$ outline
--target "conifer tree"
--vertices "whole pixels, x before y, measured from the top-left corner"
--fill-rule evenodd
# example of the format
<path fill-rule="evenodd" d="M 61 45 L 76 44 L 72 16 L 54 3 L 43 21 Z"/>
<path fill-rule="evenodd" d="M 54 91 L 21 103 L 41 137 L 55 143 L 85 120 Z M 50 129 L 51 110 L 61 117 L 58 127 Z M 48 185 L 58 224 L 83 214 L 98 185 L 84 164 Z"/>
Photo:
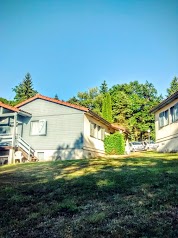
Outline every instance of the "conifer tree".
<path fill-rule="evenodd" d="M 103 101 L 102 114 L 103 118 L 110 122 L 112 122 L 112 110 L 111 97 L 109 93 L 106 93 Z"/>
<path fill-rule="evenodd" d="M 16 94 L 14 98 L 14 99 L 16 102 L 20 102 L 27 99 L 32 97 L 36 95 L 38 93 L 37 91 L 33 89 L 33 85 L 32 80 L 30 73 L 27 73 L 25 76 L 25 77 L 22 82 L 22 83 L 18 84 L 20 85 L 14 86 L 16 87 L 12 89 Z"/>
<path fill-rule="evenodd" d="M 169 96 L 176 92 L 177 90 L 178 92 L 178 77 L 174 77 L 170 84 L 170 88 L 167 89 L 168 96 Z"/>
<path fill-rule="evenodd" d="M 105 81 L 101 84 L 100 89 L 100 93 L 105 94 L 108 92 L 108 87 L 106 81 L 104 80 Z"/>
<path fill-rule="evenodd" d="M 56 93 L 54 99 L 60 100 L 59 99 L 59 98 L 57 94 Z"/>

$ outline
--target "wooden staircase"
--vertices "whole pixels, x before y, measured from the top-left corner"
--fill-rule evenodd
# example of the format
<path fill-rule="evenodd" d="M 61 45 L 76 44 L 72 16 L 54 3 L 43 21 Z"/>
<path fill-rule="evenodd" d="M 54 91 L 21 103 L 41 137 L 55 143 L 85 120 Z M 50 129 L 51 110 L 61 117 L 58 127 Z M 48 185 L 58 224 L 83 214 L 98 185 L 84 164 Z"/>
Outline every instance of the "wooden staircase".
<path fill-rule="evenodd" d="M 35 150 L 25 141 L 22 137 L 18 136 L 17 141 L 17 146 L 18 150 L 22 152 L 24 159 L 25 162 L 26 160 L 31 162 L 36 161 L 38 161 L 38 158 L 33 154 L 35 154 Z"/>

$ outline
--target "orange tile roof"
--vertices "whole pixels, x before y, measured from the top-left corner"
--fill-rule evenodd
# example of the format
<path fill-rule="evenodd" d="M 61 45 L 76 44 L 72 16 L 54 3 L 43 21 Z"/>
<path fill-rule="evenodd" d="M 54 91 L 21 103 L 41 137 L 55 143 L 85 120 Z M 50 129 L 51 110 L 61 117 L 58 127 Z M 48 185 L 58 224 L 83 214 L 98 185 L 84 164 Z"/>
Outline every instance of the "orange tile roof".
<path fill-rule="evenodd" d="M 18 108 L 32 101 L 37 99 L 41 99 L 51 102 L 66 106 L 76 109 L 86 112 L 90 111 L 89 110 L 88 108 L 81 106 L 80 106 L 66 102 L 56 99 L 55 99 L 41 95 L 42 94 L 36 94 L 35 96 L 24 101 L 16 105 L 15 107 Z"/>
<path fill-rule="evenodd" d="M 121 131 L 126 132 L 126 129 L 123 127 L 117 124 L 113 123 L 111 124 L 112 128 L 113 128 L 117 130 L 123 130 Z"/>
<path fill-rule="evenodd" d="M 10 110 L 15 112 L 19 112 L 20 110 L 19 109 L 9 105 L 5 104 L 1 102 L 0 103 L 0 107 L 2 107 Z"/>
<path fill-rule="evenodd" d="M 14 112 L 23 113 L 25 113 L 31 115 L 31 113 L 27 112 L 13 106 L 11 106 L 7 104 L 0 102 L 0 107 L 1 107 L 5 108 Z"/>

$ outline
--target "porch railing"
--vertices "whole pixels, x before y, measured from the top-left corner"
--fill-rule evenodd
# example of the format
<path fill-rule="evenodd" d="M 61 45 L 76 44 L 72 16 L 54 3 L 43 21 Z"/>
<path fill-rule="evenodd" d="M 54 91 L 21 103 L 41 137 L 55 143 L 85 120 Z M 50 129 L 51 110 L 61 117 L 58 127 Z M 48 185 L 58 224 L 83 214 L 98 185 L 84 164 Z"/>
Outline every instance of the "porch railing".
<path fill-rule="evenodd" d="M 11 146 L 12 144 L 12 134 L 0 134 L 0 146 Z"/>
<path fill-rule="evenodd" d="M 21 148 L 27 155 L 29 157 L 26 159 L 30 160 L 30 157 L 34 157 L 35 150 L 25 141 L 22 137 L 18 136 L 17 141 L 17 146 Z"/>
<path fill-rule="evenodd" d="M 28 158 L 26 159 L 30 160 L 30 157 L 34 157 L 35 150 L 31 147 L 29 143 L 22 138 L 21 136 L 17 135 L 16 134 L 15 142 L 15 146 L 20 148 L 21 149 L 25 152 Z M 12 146 L 13 137 L 12 134 L 0 134 L 0 146 L 4 147 L 5 146 Z"/>

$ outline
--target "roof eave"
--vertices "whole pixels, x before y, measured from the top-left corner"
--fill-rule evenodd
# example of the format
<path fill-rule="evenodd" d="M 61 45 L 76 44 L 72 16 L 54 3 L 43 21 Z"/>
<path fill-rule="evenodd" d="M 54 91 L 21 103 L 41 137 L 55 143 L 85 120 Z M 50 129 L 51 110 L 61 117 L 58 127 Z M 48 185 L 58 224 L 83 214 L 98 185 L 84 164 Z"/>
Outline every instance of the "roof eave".
<path fill-rule="evenodd" d="M 150 110 L 151 113 L 155 113 L 156 112 L 165 106 L 172 102 L 176 99 L 178 99 L 178 91 L 176 92 L 166 99 L 164 100 L 159 104 Z"/>

